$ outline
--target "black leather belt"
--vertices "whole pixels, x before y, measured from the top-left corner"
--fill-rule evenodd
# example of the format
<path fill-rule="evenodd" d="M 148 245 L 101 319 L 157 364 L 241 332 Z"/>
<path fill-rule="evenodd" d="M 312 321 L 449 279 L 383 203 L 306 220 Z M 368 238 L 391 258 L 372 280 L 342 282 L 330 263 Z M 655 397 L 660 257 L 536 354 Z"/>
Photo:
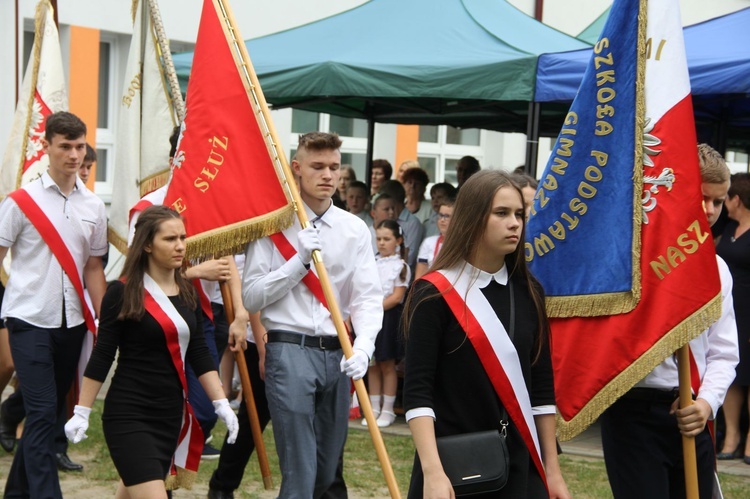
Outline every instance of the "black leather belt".
<path fill-rule="evenodd" d="M 278 342 L 290 343 L 311 348 L 315 348 L 323 350 L 336 350 L 341 349 L 341 345 L 337 336 L 312 336 L 294 332 L 275 330 L 270 330 L 267 334 L 267 340 L 269 343 Z"/>
<path fill-rule="evenodd" d="M 649 402 L 666 403 L 670 404 L 679 397 L 679 391 L 677 388 L 666 390 L 654 388 L 637 387 L 631 389 L 623 395 L 623 398 L 640 401 Z"/>

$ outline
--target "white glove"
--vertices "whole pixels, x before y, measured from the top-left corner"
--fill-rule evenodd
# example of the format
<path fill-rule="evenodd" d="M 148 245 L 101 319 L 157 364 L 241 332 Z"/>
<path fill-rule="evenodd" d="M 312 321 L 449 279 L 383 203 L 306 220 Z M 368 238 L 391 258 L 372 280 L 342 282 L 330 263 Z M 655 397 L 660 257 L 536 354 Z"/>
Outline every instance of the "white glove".
<path fill-rule="evenodd" d="M 354 349 L 352 356 L 348 359 L 343 355 L 340 365 L 341 371 L 354 380 L 359 380 L 366 374 L 369 364 L 369 358 L 363 350 Z"/>
<path fill-rule="evenodd" d="M 86 431 L 89 425 L 89 417 L 91 412 L 91 408 L 79 405 L 75 405 L 73 413 L 74 413 L 73 417 L 66 423 L 64 428 L 66 437 L 74 444 L 78 443 L 87 438 Z"/>
<path fill-rule="evenodd" d="M 237 416 L 231 408 L 227 398 L 215 400 L 212 403 L 216 413 L 226 426 L 228 431 L 227 443 L 232 444 L 236 441 L 239 427 Z"/>
<path fill-rule="evenodd" d="M 297 236 L 298 240 L 298 254 L 303 264 L 309 265 L 311 261 L 312 253 L 315 250 L 321 250 L 321 244 L 318 232 L 313 226 L 310 226 L 298 232 Z"/>

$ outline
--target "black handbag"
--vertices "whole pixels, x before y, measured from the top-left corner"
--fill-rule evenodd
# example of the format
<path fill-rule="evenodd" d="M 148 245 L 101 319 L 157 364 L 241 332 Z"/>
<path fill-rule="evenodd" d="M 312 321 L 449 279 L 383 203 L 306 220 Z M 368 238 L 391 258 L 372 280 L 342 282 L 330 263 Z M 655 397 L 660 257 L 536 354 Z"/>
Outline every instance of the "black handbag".
<path fill-rule="evenodd" d="M 466 496 L 497 491 L 503 488 L 508 480 L 510 459 L 506 441 L 508 417 L 504 407 L 501 412 L 500 430 L 491 430 L 440 437 L 436 439 L 438 452 L 444 471 L 451 483 L 456 496 Z M 512 281 L 509 280 L 510 308 L 510 325 L 508 334 L 512 342 L 514 336 L 515 316 L 514 295 Z"/>
<path fill-rule="evenodd" d="M 496 491 L 502 489 L 507 482 L 509 473 L 509 456 L 505 436 L 499 430 L 490 430 L 436 438 L 438 451 L 444 471 L 451 482 L 456 496 L 465 496 Z"/>

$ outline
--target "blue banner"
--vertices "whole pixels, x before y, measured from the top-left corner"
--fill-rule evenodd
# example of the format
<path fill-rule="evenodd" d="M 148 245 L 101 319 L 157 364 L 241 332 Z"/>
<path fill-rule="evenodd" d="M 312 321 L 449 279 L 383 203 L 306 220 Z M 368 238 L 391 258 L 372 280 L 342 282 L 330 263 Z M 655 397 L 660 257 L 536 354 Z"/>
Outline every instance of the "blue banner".
<path fill-rule="evenodd" d="M 639 266 L 641 211 L 640 193 L 642 182 L 642 137 L 635 135 L 636 127 L 644 125 L 636 116 L 643 116 L 643 91 L 636 88 L 639 60 L 637 53 L 639 31 L 638 14 L 639 0 L 623 0 L 618 9 L 613 9 L 597 43 L 578 92 L 566 118 L 540 182 L 526 232 L 526 257 L 533 272 L 542 284 L 551 304 L 560 299 L 559 306 L 549 307 L 553 316 L 588 316 L 627 312 L 637 304 L 640 287 Z"/>

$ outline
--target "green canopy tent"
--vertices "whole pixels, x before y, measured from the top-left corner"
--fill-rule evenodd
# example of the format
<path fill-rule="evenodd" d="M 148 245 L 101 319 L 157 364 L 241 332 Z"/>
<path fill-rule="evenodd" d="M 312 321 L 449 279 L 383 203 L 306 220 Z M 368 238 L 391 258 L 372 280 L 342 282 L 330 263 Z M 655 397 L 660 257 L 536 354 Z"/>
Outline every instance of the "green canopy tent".
<path fill-rule="evenodd" d="M 513 132 L 528 132 L 529 106 L 533 99 L 538 55 L 543 53 L 584 48 L 590 45 L 538 22 L 503 0 L 372 0 L 356 8 L 306 25 L 246 42 L 267 101 L 276 109 L 290 107 L 348 117 L 364 118 L 370 122 L 370 148 L 374 122 L 410 124 L 446 124 L 458 127 L 481 128 Z M 184 89 L 189 75 L 192 53 L 174 55 L 175 66 Z M 556 112 L 549 125 L 554 135 L 559 129 L 559 116 Z M 544 127 L 545 115 L 542 111 L 539 122 Z"/>

